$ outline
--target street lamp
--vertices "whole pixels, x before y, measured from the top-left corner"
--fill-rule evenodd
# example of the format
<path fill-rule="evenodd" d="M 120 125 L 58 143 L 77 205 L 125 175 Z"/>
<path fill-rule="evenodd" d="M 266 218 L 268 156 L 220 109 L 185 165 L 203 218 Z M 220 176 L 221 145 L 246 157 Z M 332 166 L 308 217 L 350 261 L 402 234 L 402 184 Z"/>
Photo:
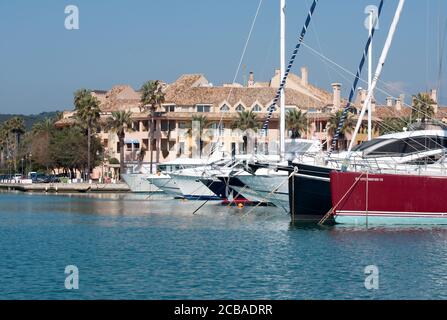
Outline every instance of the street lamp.
<path fill-rule="evenodd" d="M 24 159 L 22 156 L 21 161 L 21 165 L 22 169 L 21 167 L 22 171 L 21 169 L 22 173 L 22 178 L 24 175 Z"/>

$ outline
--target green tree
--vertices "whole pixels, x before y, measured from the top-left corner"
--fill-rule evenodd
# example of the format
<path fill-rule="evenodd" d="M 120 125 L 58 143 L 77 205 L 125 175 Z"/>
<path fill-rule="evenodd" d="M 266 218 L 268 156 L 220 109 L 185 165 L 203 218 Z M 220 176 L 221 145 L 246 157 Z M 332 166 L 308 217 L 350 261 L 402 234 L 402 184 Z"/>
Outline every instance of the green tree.
<path fill-rule="evenodd" d="M 162 89 L 162 85 L 160 81 L 156 80 L 157 81 L 149 81 L 144 84 L 141 89 L 141 101 L 140 101 L 142 109 L 149 110 L 150 114 L 150 123 L 151 121 L 149 136 L 150 164 L 150 173 L 153 173 L 153 144 L 155 128 L 155 113 L 158 108 L 165 102 L 165 95 Z M 159 151 L 157 147 L 157 162 L 159 162 Z"/>
<path fill-rule="evenodd" d="M 411 120 L 407 118 L 403 118 L 387 117 L 378 122 L 378 128 L 380 135 L 384 135 L 398 132 L 402 132 L 404 128 L 408 127 L 411 123 Z"/>
<path fill-rule="evenodd" d="M 348 112 L 346 119 L 345 118 L 344 124 L 340 132 L 339 138 L 336 147 L 338 151 L 340 147 L 340 141 L 343 141 L 344 145 L 346 142 L 346 135 L 352 133 L 356 123 L 351 112 Z M 343 110 L 338 110 L 335 114 L 331 115 L 331 116 L 328 123 L 328 134 L 332 137 L 334 137 L 338 128 L 341 118 L 342 118 Z"/>
<path fill-rule="evenodd" d="M 113 112 L 111 117 L 107 118 L 106 128 L 117 134 L 119 140 L 120 152 L 120 177 L 124 172 L 124 145 L 126 132 L 132 130 L 132 112 L 119 111 L 121 112 Z"/>
<path fill-rule="evenodd" d="M 92 132 L 93 128 L 97 125 L 100 119 L 100 104 L 98 100 L 93 96 L 89 90 L 85 89 L 81 89 L 74 93 L 74 101 L 76 116 L 81 126 L 87 129 L 87 154 L 88 158 L 86 167 L 88 176 L 90 176 L 91 170 L 91 148 Z"/>
<path fill-rule="evenodd" d="M 256 132 L 260 127 L 260 125 L 257 114 L 252 111 L 243 111 L 238 114 L 238 118 L 234 121 L 232 125 L 232 129 L 238 129 L 244 132 L 248 130 L 252 130 Z"/>
<path fill-rule="evenodd" d="M 42 121 L 34 124 L 32 128 L 31 132 L 29 132 L 27 140 L 28 150 L 29 153 L 32 158 L 33 169 L 37 170 L 42 169 L 48 172 L 49 170 L 53 168 L 53 161 L 48 151 L 52 137 L 53 138 L 55 131 L 55 122 L 58 118 L 47 118 Z"/>
<path fill-rule="evenodd" d="M 20 148 L 21 141 L 21 137 L 25 134 L 25 126 L 23 118 L 15 117 L 10 119 L 3 124 L 4 128 L 3 128 L 7 144 L 7 150 L 9 158 L 13 161 L 14 170 L 17 170 L 18 156 Z"/>
<path fill-rule="evenodd" d="M 428 119 L 433 118 L 435 113 L 434 106 L 437 103 L 432 99 L 428 93 L 419 93 L 413 97 L 412 118 L 416 120 L 420 120 L 422 123 L 426 123 Z"/>
<path fill-rule="evenodd" d="M 35 134 L 39 134 L 44 133 L 49 135 L 53 133 L 55 129 L 55 120 L 50 118 L 46 118 L 42 121 L 38 122 L 34 124 L 32 128 L 32 132 Z"/>
<path fill-rule="evenodd" d="M 76 170 L 83 172 L 87 166 L 89 161 L 93 160 L 92 163 L 96 166 L 100 165 L 101 161 L 100 155 L 103 153 L 103 148 L 100 140 L 96 137 L 91 137 L 91 145 L 90 154 L 87 154 L 87 146 L 88 142 L 85 138 L 85 129 L 78 126 L 74 126 L 55 131 L 55 132 L 51 139 L 48 151 L 53 162 L 55 168 L 62 168 L 67 172 L 71 172 L 73 177 Z"/>
<path fill-rule="evenodd" d="M 292 131 L 292 139 L 295 139 L 300 138 L 302 133 L 306 133 L 307 131 L 307 120 L 306 113 L 304 113 L 300 110 L 289 110 L 286 116 L 286 120 L 287 128 Z"/>
<path fill-rule="evenodd" d="M 9 160 L 10 152 L 10 133 L 5 124 L 4 123 L 0 125 L 0 165 L 3 169 L 6 165 L 7 160 Z"/>
<path fill-rule="evenodd" d="M 260 127 L 260 122 L 259 122 L 257 114 L 250 110 L 251 111 L 245 111 L 241 112 L 238 114 L 238 118 L 234 121 L 232 125 L 232 129 L 236 129 L 241 130 L 245 134 L 243 138 L 244 142 L 243 141 L 245 151 L 247 151 L 248 137 L 247 138 L 248 131 L 252 131 L 257 132 Z"/>

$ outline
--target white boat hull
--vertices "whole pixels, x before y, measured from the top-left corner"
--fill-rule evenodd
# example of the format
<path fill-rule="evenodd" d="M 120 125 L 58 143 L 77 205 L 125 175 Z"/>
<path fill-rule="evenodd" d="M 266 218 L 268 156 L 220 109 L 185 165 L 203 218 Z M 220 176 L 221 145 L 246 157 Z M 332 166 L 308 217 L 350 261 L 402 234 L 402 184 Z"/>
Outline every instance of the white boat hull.
<path fill-rule="evenodd" d="M 182 197 L 182 193 L 179 187 L 176 182 L 171 176 L 167 175 L 152 175 L 147 178 L 150 182 L 164 192 L 164 193 L 173 197 Z"/>
<path fill-rule="evenodd" d="M 137 193 L 142 193 L 161 192 L 161 191 L 158 187 L 151 183 L 147 180 L 148 175 L 144 174 L 122 174 L 124 175 L 120 175 L 127 185 L 128 185 L 132 192 Z"/>

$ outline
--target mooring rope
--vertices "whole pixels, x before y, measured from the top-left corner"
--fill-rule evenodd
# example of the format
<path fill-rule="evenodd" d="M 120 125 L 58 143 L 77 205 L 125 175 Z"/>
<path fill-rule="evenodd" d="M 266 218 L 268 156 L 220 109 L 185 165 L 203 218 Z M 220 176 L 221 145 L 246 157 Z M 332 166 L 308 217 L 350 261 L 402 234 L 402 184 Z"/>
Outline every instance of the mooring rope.
<path fill-rule="evenodd" d="M 289 175 L 287 179 L 280 184 L 270 192 L 267 196 L 263 198 L 263 200 L 267 200 L 271 198 L 286 182 L 288 183 L 290 179 L 295 173 L 295 171 Z M 267 202 L 259 202 L 259 203 L 245 214 L 241 217 L 244 217 L 250 214 L 251 213 L 260 206 Z"/>
<path fill-rule="evenodd" d="M 361 178 L 367 173 L 363 172 L 358 178 L 356 178 L 353 184 L 350 188 L 344 195 L 338 203 L 328 211 L 324 217 L 322 218 L 318 224 L 319 225 L 324 225 L 324 224 L 330 217 L 334 215 L 335 212 L 338 207 L 345 199 L 351 192 L 354 188 L 361 180 Z"/>

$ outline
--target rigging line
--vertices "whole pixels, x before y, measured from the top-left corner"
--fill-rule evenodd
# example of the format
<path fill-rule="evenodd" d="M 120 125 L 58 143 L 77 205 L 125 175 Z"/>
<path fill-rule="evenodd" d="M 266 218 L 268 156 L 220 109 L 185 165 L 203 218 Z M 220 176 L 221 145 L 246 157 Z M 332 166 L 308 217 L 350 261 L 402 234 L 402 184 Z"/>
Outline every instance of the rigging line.
<path fill-rule="evenodd" d="M 443 73 L 443 65 L 445 57 L 444 58 L 445 43 L 447 32 L 447 18 L 445 22 L 444 32 L 440 41 L 441 41 L 440 55 L 439 66 L 438 74 L 437 93 L 437 102 L 439 105 L 441 104 L 440 99 L 442 95 L 441 94 L 442 77 Z"/>
<path fill-rule="evenodd" d="M 263 125 L 262 130 L 264 136 L 267 136 L 267 130 L 269 126 L 269 123 L 272 117 L 280 98 L 281 94 L 285 87 L 287 80 L 289 74 L 291 70 L 297 56 L 299 50 L 303 42 L 309 26 L 312 20 L 313 14 L 315 10 L 317 4 L 319 0 L 313 0 L 313 2 L 302 30 L 297 44 L 292 54 L 291 58 L 287 67 L 283 78 L 278 89 L 274 100 L 269 108 L 268 116 Z"/>
<path fill-rule="evenodd" d="M 260 0 L 253 20 L 250 29 L 249 33 L 242 52 L 241 57 L 238 64 L 232 83 L 234 84 L 235 83 L 240 71 L 250 40 L 258 17 L 264 0 Z M 226 100 L 229 104 L 229 99 L 230 99 L 234 89 L 234 87 L 232 86 Z M 224 113 L 222 113 L 221 118 L 219 122 L 219 127 L 222 125 L 223 121 Z M 217 143 L 219 143 L 220 137 L 219 135 Z"/>
<path fill-rule="evenodd" d="M 355 74 L 339 64 L 327 57 L 317 51 L 305 43 L 302 45 L 318 56 L 323 59 L 328 61 L 346 73 L 352 76 L 355 76 Z M 395 99 L 399 99 L 396 97 L 388 91 L 385 90 L 378 87 L 376 87 L 375 91 L 378 91 Z M 420 113 L 424 115 L 428 117 L 427 118 L 439 123 L 441 123 L 440 121 L 435 118 L 430 117 L 429 115 L 423 112 Z M 379 78 L 378 82 L 386 87 L 389 85 L 384 81 L 380 79 Z M 406 104 L 403 100 L 403 106 L 408 107 L 414 110 L 414 107 L 408 104 Z M 366 80 L 360 78 L 360 81 L 365 84 L 367 84 Z M 415 101 L 422 102 L 421 100 L 417 99 L 416 95 L 415 97 L 413 97 Z"/>
<path fill-rule="evenodd" d="M 330 62 L 347 73 L 352 76 L 356 76 L 354 74 L 345 68 L 326 57 L 321 54 L 314 49 L 304 43 L 303 42 L 303 46 L 304 46 L 324 59 Z M 390 93 L 378 87 L 376 87 L 376 91 L 378 91 L 386 95 L 391 96 L 393 95 Z M 331 68 L 347 81 L 350 81 L 345 75 L 339 72 L 334 68 L 330 66 Z M 396 109 L 392 109 L 392 114 L 398 117 L 400 116 L 400 115 Z M 411 122 L 407 121 L 406 120 L 402 118 L 403 122 L 407 125 L 411 125 Z M 414 107 L 403 103 L 403 105 L 408 107 L 413 110 L 415 109 Z M 429 115 L 424 112 L 420 113 L 430 118 Z M 436 121 L 437 122 L 441 123 L 442 122 L 434 118 L 431 119 Z M 359 80 L 366 84 L 366 80 L 361 79 Z M 416 141 L 410 137 L 409 138 L 410 140 L 414 140 L 413 142 L 417 143 L 417 141 Z M 435 143 L 441 146 L 441 145 L 434 140 Z M 386 83 L 382 81 L 379 82 L 383 82 L 386 86 Z M 418 101 L 420 100 L 416 99 L 414 100 Z M 392 97 L 395 98 L 397 97 Z"/>
<path fill-rule="evenodd" d="M 260 0 L 258 7 L 249 32 L 248 37 L 244 46 L 243 50 L 237 69 L 233 79 L 234 84 L 238 76 L 248 47 L 256 22 L 259 15 L 260 10 L 264 0 Z M 227 100 L 231 97 L 232 91 L 231 89 Z"/>
<path fill-rule="evenodd" d="M 316 25 L 315 21 L 314 24 L 310 27 L 316 39 L 318 47 L 321 52 L 323 52 L 323 51 L 320 39 Z M 329 82 L 329 83 L 333 83 L 334 82 L 329 70 L 328 62 L 326 61 L 324 61 Z"/>
<path fill-rule="evenodd" d="M 351 88 L 351 92 L 350 93 L 348 102 L 342 113 L 338 127 L 332 140 L 332 144 L 328 156 L 330 157 L 336 146 L 341 132 L 351 107 L 355 94 L 357 90 L 357 86 L 360 79 L 365 62 L 369 52 L 370 47 L 376 31 L 376 25 L 373 25 L 371 32 L 368 37 L 368 39 L 356 74 L 354 82 Z M 384 0 L 381 0 L 378 11 L 377 19 L 379 19 L 381 15 L 384 3 Z M 378 23 L 376 19 L 375 24 Z"/>

